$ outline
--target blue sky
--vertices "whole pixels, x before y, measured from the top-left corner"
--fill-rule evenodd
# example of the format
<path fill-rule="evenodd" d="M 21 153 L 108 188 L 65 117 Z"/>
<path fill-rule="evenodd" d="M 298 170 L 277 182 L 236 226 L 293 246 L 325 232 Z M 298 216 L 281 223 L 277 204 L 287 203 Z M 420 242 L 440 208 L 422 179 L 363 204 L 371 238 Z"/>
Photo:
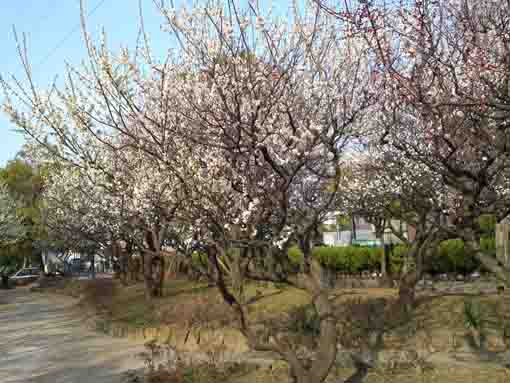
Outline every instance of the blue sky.
<path fill-rule="evenodd" d="M 22 76 L 12 29 L 14 24 L 19 35 L 23 32 L 27 33 L 29 48 L 29 55 L 37 85 L 46 87 L 56 75 L 61 74 L 64 67 L 64 60 L 77 64 L 85 57 L 86 53 L 79 28 L 79 0 L 28 0 L 20 1 L 2 0 L 0 6 L 0 73 L 4 76 L 11 74 Z M 88 24 L 90 32 L 98 32 L 103 25 L 108 33 L 109 46 L 116 50 L 121 44 L 133 46 L 137 35 L 138 25 L 138 0 L 86 0 L 86 6 L 89 11 L 101 4 L 89 18 Z M 24 143 L 21 135 L 12 131 L 14 127 L 2 112 L 0 118 L 0 167 L 12 159 Z M 162 20 L 154 6 L 152 0 L 144 0 L 143 5 L 146 28 L 156 37 Z M 162 47 L 161 34 L 160 41 L 155 41 L 154 48 Z M 67 37 L 66 42 L 61 41 Z M 0 99 L 2 103 L 3 93 Z"/>
<path fill-rule="evenodd" d="M 10 74 L 24 78 L 16 48 L 12 27 L 15 26 L 19 36 L 24 32 L 27 34 L 30 60 L 34 79 L 38 87 L 47 88 L 57 74 L 62 76 L 66 61 L 72 64 L 79 64 L 82 59 L 86 58 L 86 51 L 79 26 L 80 21 L 79 0 L 0 0 L 0 74 L 5 77 Z M 115 51 L 122 45 L 134 48 L 139 26 L 139 17 L 138 0 L 86 0 L 86 8 L 88 13 L 97 8 L 88 19 L 88 31 L 97 37 L 99 32 L 103 26 L 108 33 L 108 46 Z M 170 40 L 169 36 L 160 32 L 160 26 L 163 20 L 153 3 L 153 0 L 142 0 L 146 31 L 151 35 L 153 54 L 157 55 L 158 50 L 165 53 L 168 48 Z M 0 166 L 4 165 L 8 160 L 13 159 L 23 144 L 23 138 L 19 133 L 13 132 L 14 127 L 4 115 L 0 112 Z M 289 2 L 285 0 L 261 0 L 261 4 L 272 7 L 274 14 L 285 15 Z M 190 0 L 173 0 L 177 6 Z M 4 95 L 0 92 L 0 104 Z M 238 0 L 243 4 L 247 0 Z"/>

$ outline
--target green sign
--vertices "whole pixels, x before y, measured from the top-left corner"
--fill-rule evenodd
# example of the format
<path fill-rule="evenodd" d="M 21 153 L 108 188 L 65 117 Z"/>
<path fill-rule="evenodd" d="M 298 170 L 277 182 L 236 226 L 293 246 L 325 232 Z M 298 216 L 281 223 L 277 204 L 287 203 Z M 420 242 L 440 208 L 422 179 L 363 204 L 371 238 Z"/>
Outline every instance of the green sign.
<path fill-rule="evenodd" d="M 374 247 L 381 246 L 381 241 L 379 240 L 353 240 L 352 243 L 354 245 L 365 246 L 370 247 Z"/>

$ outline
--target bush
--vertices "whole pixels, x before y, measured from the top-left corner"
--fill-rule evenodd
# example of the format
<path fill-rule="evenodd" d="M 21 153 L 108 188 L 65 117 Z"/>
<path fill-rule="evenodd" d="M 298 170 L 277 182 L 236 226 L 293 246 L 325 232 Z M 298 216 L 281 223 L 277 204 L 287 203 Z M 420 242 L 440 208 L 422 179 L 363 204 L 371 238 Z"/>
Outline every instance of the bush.
<path fill-rule="evenodd" d="M 408 250 L 409 250 L 407 246 L 403 245 L 398 245 L 396 246 L 395 246 L 390 254 L 389 259 L 390 259 L 390 263 L 389 267 L 392 273 L 397 273 L 397 274 L 401 272 L 403 264 L 404 264 L 404 258 L 406 257 Z"/>
<path fill-rule="evenodd" d="M 350 273 L 355 273 L 379 269 L 384 249 L 380 248 L 357 246 L 346 246 L 344 247 L 316 247 L 312 250 L 312 254 L 324 267 L 338 271 Z M 473 272 L 481 267 L 479 262 L 473 254 L 466 249 L 462 240 L 458 239 L 443 241 L 429 260 L 426 266 L 427 271 L 434 273 L 458 273 L 467 274 Z M 388 268 L 393 273 L 400 273 L 404 262 L 404 259 L 409 249 L 404 245 L 397 245 L 390 251 Z M 483 251 L 495 254 L 495 239 L 491 237 L 482 238 L 480 245 Z M 289 258 L 294 262 L 298 264 L 302 261 L 302 254 L 298 247 L 294 247 L 289 250 Z"/>
<path fill-rule="evenodd" d="M 357 273 L 363 271 L 379 269 L 383 252 L 382 248 L 355 246 L 336 247 L 332 246 L 313 247 L 312 254 L 324 267 L 334 270 L 350 273 Z M 455 239 L 442 242 L 427 263 L 426 270 L 432 273 L 460 273 L 467 274 L 480 269 L 481 265 L 474 255 L 467 251 L 462 240 Z M 388 268 L 394 273 L 400 273 L 408 247 L 404 245 L 398 245 L 393 247 L 389 257 L 389 263 Z M 303 255 L 298 246 L 293 246 L 288 251 L 288 257 L 293 265 L 299 265 L 303 260 Z M 495 237 L 483 237 L 480 242 L 481 248 L 484 252 L 495 254 Z"/>
<path fill-rule="evenodd" d="M 321 265 L 329 269 L 350 273 L 358 273 L 364 271 L 379 270 L 383 253 L 383 249 L 379 247 L 349 246 L 340 247 L 338 246 L 321 246 L 313 248 L 312 255 L 319 261 Z M 395 246 L 390 257 L 390 269 L 399 273 L 403 262 L 403 258 L 408 249 L 404 246 Z M 301 264 L 303 259 L 303 255 L 301 251 L 297 246 L 293 246 L 288 251 L 288 256 L 292 264 L 297 265 Z"/>
<path fill-rule="evenodd" d="M 339 271 L 355 273 L 367 270 L 372 270 L 378 267 L 383 251 L 381 248 L 349 246 L 344 247 L 317 247 L 313 249 L 312 253 L 323 266 Z"/>
<path fill-rule="evenodd" d="M 299 247 L 295 245 L 289 249 L 287 254 L 291 263 L 296 266 L 300 265 L 303 261 L 303 254 Z"/>
<path fill-rule="evenodd" d="M 482 251 L 489 253 L 495 256 L 496 252 L 496 241 L 495 237 L 483 237 L 480 242 L 480 246 Z"/>
<path fill-rule="evenodd" d="M 457 273 L 468 274 L 480 268 L 480 263 L 471 252 L 466 249 L 463 241 L 459 239 L 450 240 L 444 241 L 440 244 L 436 253 L 432 257 L 429 268 L 432 273 Z M 481 242 L 482 251 L 492 251 L 491 249 L 495 248 L 495 243 L 493 238 L 484 238 Z"/>

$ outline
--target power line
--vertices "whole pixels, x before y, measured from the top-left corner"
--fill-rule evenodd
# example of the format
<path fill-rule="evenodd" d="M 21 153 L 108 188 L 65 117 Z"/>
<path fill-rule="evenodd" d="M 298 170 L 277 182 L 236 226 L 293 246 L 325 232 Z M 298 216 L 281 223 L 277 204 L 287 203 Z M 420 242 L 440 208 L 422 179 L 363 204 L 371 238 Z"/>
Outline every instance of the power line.
<path fill-rule="evenodd" d="M 61 48 L 74 33 L 80 29 L 82 23 L 78 23 L 72 30 L 65 35 L 63 39 L 58 42 L 55 46 L 38 64 L 38 66 L 40 66 L 46 62 L 57 50 Z M 100 0 L 98 4 L 90 11 L 88 12 L 86 16 L 87 18 L 93 15 L 106 1 L 107 0 Z"/>

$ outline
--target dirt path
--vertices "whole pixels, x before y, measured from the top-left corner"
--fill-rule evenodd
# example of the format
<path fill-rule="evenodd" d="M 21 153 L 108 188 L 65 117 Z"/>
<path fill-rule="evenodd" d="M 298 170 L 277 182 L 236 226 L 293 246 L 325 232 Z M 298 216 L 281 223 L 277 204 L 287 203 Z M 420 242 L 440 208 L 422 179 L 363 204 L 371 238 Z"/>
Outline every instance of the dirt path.
<path fill-rule="evenodd" d="M 120 383 L 123 370 L 141 368 L 143 364 L 136 356 L 143 348 L 124 339 L 113 338 L 87 330 L 80 319 L 72 314 L 72 307 L 75 301 L 65 297 L 30 293 L 25 288 L 7 291 L 0 289 L 0 382 L 5 383 Z"/>

